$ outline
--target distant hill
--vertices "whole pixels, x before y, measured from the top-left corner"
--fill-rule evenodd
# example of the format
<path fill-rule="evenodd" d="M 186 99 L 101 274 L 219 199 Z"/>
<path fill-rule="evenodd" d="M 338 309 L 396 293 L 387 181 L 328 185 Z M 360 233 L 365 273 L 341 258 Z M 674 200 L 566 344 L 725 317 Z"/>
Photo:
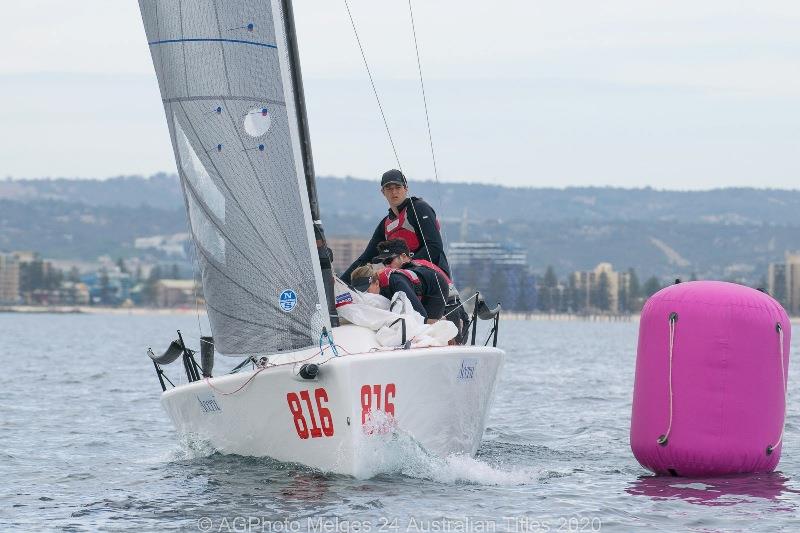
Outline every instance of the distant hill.
<path fill-rule="evenodd" d="M 694 272 L 700 277 L 738 279 L 755 283 L 766 273 L 767 263 L 780 260 L 785 250 L 800 249 L 800 191 L 749 189 L 742 188 L 695 192 L 661 191 L 650 189 L 584 188 L 549 189 L 512 188 L 483 184 L 412 182 L 412 194 L 426 198 L 436 208 L 450 241 L 459 239 L 465 212 L 468 239 L 516 242 L 528 250 L 531 266 L 539 270 L 551 263 L 562 276 L 571 270 L 592 268 L 599 261 L 610 261 L 618 268 L 634 267 L 642 275 L 687 277 Z M 100 180 L 0 180 L 0 249 L 35 249 L 52 258 L 92 259 L 102 254 L 129 256 L 136 253 L 131 244 L 136 237 L 187 231 L 179 183 L 174 175 L 160 174 L 149 178 L 123 177 Z M 320 177 L 317 184 L 326 231 L 331 236 L 368 236 L 387 208 L 375 181 L 350 178 Z"/>
<path fill-rule="evenodd" d="M 80 203 L 52 200 L 30 200 L 23 202 L 0 198 L 0 250 L 37 250 L 45 257 L 55 259 L 76 259 L 93 260 L 102 255 L 127 258 L 136 254 L 133 244 L 136 237 L 187 232 L 185 215 L 182 206 L 178 209 L 165 209 L 144 205 L 137 207 L 109 206 L 94 206 Z"/>
<path fill-rule="evenodd" d="M 180 185 L 177 176 L 162 173 L 146 178 L 135 176 L 123 176 L 102 180 L 61 178 L 57 179 L 13 180 L 0 180 L 0 200 L 11 200 L 29 203 L 34 201 L 47 200 L 107 207 L 138 207 L 143 205 L 160 209 L 183 208 Z"/>

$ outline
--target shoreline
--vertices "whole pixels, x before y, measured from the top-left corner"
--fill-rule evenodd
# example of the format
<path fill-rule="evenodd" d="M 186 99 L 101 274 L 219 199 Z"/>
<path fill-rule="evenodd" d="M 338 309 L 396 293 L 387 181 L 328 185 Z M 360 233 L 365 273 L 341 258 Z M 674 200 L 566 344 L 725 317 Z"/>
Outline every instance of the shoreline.
<path fill-rule="evenodd" d="M 185 307 L 169 308 L 131 307 L 81 306 L 37 306 L 11 305 L 9 306 L 0 306 L 0 314 L 77 314 L 94 315 L 101 314 L 142 316 L 147 315 L 193 315 L 197 314 L 206 315 L 206 309 L 202 307 L 198 309 Z M 594 322 L 639 322 L 640 314 L 636 313 L 617 315 L 608 315 L 598 314 L 594 315 L 558 313 L 520 313 L 508 311 L 501 313 L 501 319 L 505 320 L 526 321 L 571 321 Z M 800 324 L 800 316 L 791 316 L 790 320 L 792 324 Z"/>
<path fill-rule="evenodd" d="M 35 306 L 13 305 L 11 306 L 0 306 L 0 314 L 85 314 L 87 315 L 98 314 L 131 315 L 191 315 L 199 313 L 206 314 L 206 310 L 203 308 L 198 309 L 192 308 L 160 308 L 138 307 L 118 307 L 96 306 Z"/>
<path fill-rule="evenodd" d="M 575 321 L 598 322 L 638 322 L 640 317 L 640 313 L 624 314 L 581 314 L 559 313 L 521 313 L 509 311 L 505 312 L 501 312 L 501 319 L 514 320 L 537 321 Z"/>

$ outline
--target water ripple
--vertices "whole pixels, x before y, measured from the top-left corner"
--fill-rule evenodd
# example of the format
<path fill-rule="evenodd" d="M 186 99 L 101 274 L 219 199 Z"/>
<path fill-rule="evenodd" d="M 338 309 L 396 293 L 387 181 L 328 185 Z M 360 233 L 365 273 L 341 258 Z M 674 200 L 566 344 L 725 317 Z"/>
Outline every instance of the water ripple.
<path fill-rule="evenodd" d="M 306 530 L 311 519 L 367 520 L 376 532 L 382 519 L 397 520 L 398 529 L 405 532 L 410 520 L 493 520 L 499 530 L 522 531 L 520 519 L 536 520 L 553 532 L 570 524 L 602 524 L 602 531 L 799 531 L 800 483 L 800 386 L 797 365 L 790 365 L 788 413 L 780 472 L 718 479 L 683 479 L 652 477 L 636 463 L 627 446 L 636 341 L 635 323 L 505 322 L 501 341 L 509 353 L 484 439 L 476 457 L 427 455 L 410 437 L 400 434 L 361 450 L 372 460 L 373 474 L 365 480 L 325 473 L 268 459 L 219 454 L 206 442 L 192 435 L 178 439 L 159 403 L 157 382 L 143 352 L 144 345 L 168 345 L 176 328 L 196 337 L 197 321 L 192 316 L 0 315 L 0 356 L 5 364 L 0 380 L 0 477 L 0 516 L 7 531 L 49 529 L 68 531 L 197 529 L 199 517 L 208 516 L 218 527 L 222 518 L 257 517 L 261 520 L 294 520 Z M 35 383 L 21 376 L 36 376 Z"/>

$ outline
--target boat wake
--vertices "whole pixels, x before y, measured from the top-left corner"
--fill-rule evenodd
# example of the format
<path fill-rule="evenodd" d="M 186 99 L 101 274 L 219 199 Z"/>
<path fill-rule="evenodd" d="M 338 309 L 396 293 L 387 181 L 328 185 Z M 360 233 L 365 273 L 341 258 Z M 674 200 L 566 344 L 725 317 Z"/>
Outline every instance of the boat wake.
<path fill-rule="evenodd" d="M 381 411 L 375 413 L 364 427 L 364 434 L 357 440 L 356 451 L 361 467 L 356 477 L 360 479 L 397 475 L 444 484 L 468 484 L 494 486 L 519 486 L 546 482 L 552 473 L 548 470 L 500 464 L 462 454 L 454 454 L 443 458 L 427 451 L 410 435 L 397 428 L 392 417 L 384 415 Z M 192 461 L 206 459 L 219 453 L 207 439 L 195 434 L 182 434 L 179 445 L 169 452 L 168 462 Z M 288 466 L 304 468 L 300 465 L 280 462 L 272 459 L 266 459 L 273 467 Z"/>
<path fill-rule="evenodd" d="M 209 457 L 219 451 L 213 446 L 209 440 L 196 434 L 189 433 L 187 434 L 181 434 L 179 438 L 179 446 L 170 452 L 171 456 L 169 459 L 172 461 L 178 461 L 199 459 Z"/>
<path fill-rule="evenodd" d="M 382 418 L 383 413 L 379 412 L 364 426 L 365 432 L 357 444 L 356 452 L 361 461 L 362 470 L 357 477 L 365 479 L 383 475 L 398 474 L 414 478 L 449 484 L 473 484 L 480 485 L 513 486 L 539 483 L 549 473 L 544 470 L 497 465 L 462 454 L 455 454 L 443 458 L 429 453 L 411 436 L 395 427 L 391 418 Z"/>

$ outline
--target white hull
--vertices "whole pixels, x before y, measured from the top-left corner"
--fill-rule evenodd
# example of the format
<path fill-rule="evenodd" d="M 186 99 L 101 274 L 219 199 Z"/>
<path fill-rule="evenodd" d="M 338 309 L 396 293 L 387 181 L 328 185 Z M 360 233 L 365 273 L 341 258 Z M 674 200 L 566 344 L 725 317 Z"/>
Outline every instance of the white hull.
<path fill-rule="evenodd" d="M 341 357 L 316 356 L 306 362 L 322 363 L 316 380 L 304 380 L 296 375 L 297 364 L 286 364 L 270 367 L 257 372 L 250 371 L 203 380 L 168 390 L 162 396 L 162 403 L 178 431 L 207 441 L 219 452 L 249 456 L 264 456 L 287 462 L 296 462 L 326 471 L 362 477 L 372 475 L 369 454 L 360 453 L 366 440 L 385 439 L 388 431 L 398 431 L 412 438 L 428 452 L 442 457 L 457 453 L 474 455 L 480 443 L 504 356 L 497 348 L 456 346 L 356 353 L 351 347 L 359 347 L 366 352 L 375 335 L 353 325 L 335 329 Z M 282 355 L 282 360 L 295 361 L 313 356 L 316 351 Z M 378 411 L 389 414 L 369 415 Z"/>

